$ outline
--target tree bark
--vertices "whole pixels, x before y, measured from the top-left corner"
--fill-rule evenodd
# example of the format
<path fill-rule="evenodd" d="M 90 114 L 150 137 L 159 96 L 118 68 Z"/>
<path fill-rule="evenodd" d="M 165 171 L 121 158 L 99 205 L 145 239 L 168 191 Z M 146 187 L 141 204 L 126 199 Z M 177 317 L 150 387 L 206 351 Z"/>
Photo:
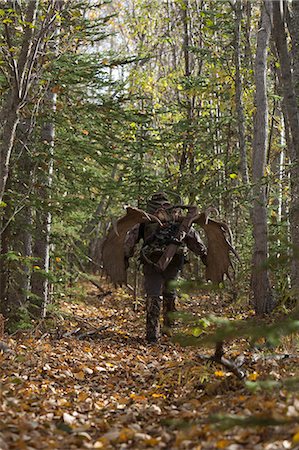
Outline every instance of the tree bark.
<path fill-rule="evenodd" d="M 298 295 L 299 291 L 299 111 L 298 107 L 299 89 L 299 41 L 298 22 L 294 22 L 299 18 L 299 6 L 297 2 L 293 2 L 293 16 L 291 22 L 290 30 L 292 42 L 293 66 L 294 70 L 292 72 L 292 63 L 290 54 L 288 48 L 287 39 L 284 20 L 283 20 L 280 2 L 273 1 L 273 29 L 272 31 L 280 64 L 280 68 L 282 88 L 289 126 L 291 133 L 291 145 L 288 146 L 290 154 L 291 166 L 291 191 L 290 214 L 290 226 L 293 252 L 292 259 L 292 272 L 291 270 L 292 286 L 294 296 Z"/>
<path fill-rule="evenodd" d="M 271 29 L 272 4 L 270 0 L 265 0 L 261 7 L 261 15 L 257 39 L 257 44 L 255 64 L 255 76 L 256 90 L 255 99 L 256 109 L 254 125 L 252 176 L 254 185 L 253 190 L 254 197 L 252 214 L 254 243 L 253 256 L 252 281 L 252 286 L 254 306 L 256 313 L 260 315 L 271 312 L 274 306 L 267 265 L 268 251 L 268 238 L 267 219 L 266 196 L 266 184 L 263 180 L 265 170 L 268 135 L 268 107 L 266 82 L 267 60 L 267 50 Z"/>
<path fill-rule="evenodd" d="M 190 53 L 189 48 L 190 44 L 189 25 L 189 0 L 184 0 L 182 4 L 182 16 L 184 33 L 183 36 L 183 48 L 185 75 L 187 81 L 191 74 L 190 63 Z M 186 109 L 187 107 L 186 116 L 186 137 L 183 143 L 183 148 L 180 161 L 180 173 L 183 174 L 188 160 L 189 140 L 189 131 L 190 123 L 192 119 L 192 106 L 190 100 L 187 93 L 186 100 Z"/>
<path fill-rule="evenodd" d="M 4 107 L 2 113 L 7 119 L 4 125 L 2 135 L 2 141 L 0 147 L 0 204 L 3 200 L 3 197 L 9 173 L 9 165 L 12 151 L 15 140 L 16 132 L 19 121 L 19 108 L 17 100 L 10 99 L 7 103 L 12 103 L 11 106 L 8 104 Z"/>
<path fill-rule="evenodd" d="M 0 148 L 0 202 L 2 201 L 9 173 L 9 165 L 12 151 L 15 140 L 17 127 L 19 120 L 19 112 L 21 107 L 26 100 L 28 89 L 27 89 L 29 81 L 28 74 L 28 65 L 32 63 L 29 56 L 33 43 L 34 31 L 34 27 L 38 6 L 38 0 L 33 0 L 28 3 L 26 18 L 27 25 L 25 31 L 19 58 L 18 62 L 15 61 L 14 56 L 11 57 L 11 87 L 1 112 L 1 117 L 5 118 Z M 8 26 L 6 26 L 6 33 L 7 45 L 10 46 L 10 38 Z"/>
<path fill-rule="evenodd" d="M 248 168 L 246 147 L 245 130 L 245 120 L 243 104 L 243 91 L 241 73 L 240 69 L 241 65 L 240 56 L 240 46 L 241 42 L 240 35 L 241 31 L 242 9 L 242 5 L 241 1 L 237 1 L 234 8 L 235 14 L 235 49 L 234 53 L 235 61 L 235 71 L 236 69 L 235 77 L 235 102 L 236 106 L 239 144 L 240 162 L 240 169 L 242 180 L 244 184 L 249 184 Z"/>
<path fill-rule="evenodd" d="M 0 312 L 5 318 L 10 317 L 13 311 L 12 305 L 9 305 L 7 300 L 9 285 L 9 273 L 8 262 L 6 256 L 9 250 L 9 243 L 10 239 L 8 227 L 2 232 L 1 239 L 1 243 L 0 266 Z M 10 212 L 9 209 L 5 209 L 5 213 L 4 216 Z"/>
<path fill-rule="evenodd" d="M 41 268 L 43 272 L 35 271 L 32 275 L 31 290 L 35 298 L 41 299 L 37 304 L 36 315 L 45 317 L 48 305 L 50 301 L 49 294 L 49 280 L 48 276 L 50 267 L 50 236 L 52 220 L 52 215 L 49 206 L 50 194 L 53 178 L 53 159 L 55 132 L 55 126 L 52 118 L 43 125 L 41 138 L 46 148 L 48 155 L 48 171 L 44 174 L 40 174 L 45 179 L 40 181 L 40 185 L 45 186 L 39 190 L 39 194 L 42 200 L 43 206 L 42 211 L 37 211 L 36 218 L 36 223 L 35 240 L 33 250 L 33 255 L 36 259 L 37 266 Z M 56 94 L 50 88 L 45 103 L 45 110 L 56 111 Z"/>

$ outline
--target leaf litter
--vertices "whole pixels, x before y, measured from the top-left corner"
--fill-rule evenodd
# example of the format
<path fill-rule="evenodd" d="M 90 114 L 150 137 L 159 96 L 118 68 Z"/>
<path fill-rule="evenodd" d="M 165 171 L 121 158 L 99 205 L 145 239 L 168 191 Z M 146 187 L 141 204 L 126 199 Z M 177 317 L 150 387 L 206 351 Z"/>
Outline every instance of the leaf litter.
<path fill-rule="evenodd" d="M 88 294 L 84 302 L 62 301 L 59 311 L 33 332 L 21 333 L 5 339 L 10 351 L 1 351 L 0 450 L 63 449 L 185 449 L 208 450 L 217 449 L 240 450 L 278 450 L 299 448 L 299 397 L 296 389 L 284 389 L 283 378 L 298 377 L 298 358 L 266 358 L 262 352 L 250 348 L 247 341 L 239 339 L 227 345 L 228 355 L 233 358 L 242 357 L 247 375 L 246 380 L 239 380 L 221 367 L 199 357 L 200 352 L 211 356 L 213 348 L 182 347 L 164 335 L 158 345 L 147 345 L 144 339 L 144 311 L 141 303 L 135 312 L 132 299 L 122 290 L 117 290 L 99 300 L 97 288 L 85 283 Z M 240 306 L 205 296 L 183 301 L 179 309 L 204 317 L 211 312 L 226 317 L 240 317 Z M 277 388 L 266 388 L 250 389 L 250 385 L 272 379 Z M 294 352 L 295 343 L 291 340 L 284 343 Z M 285 353 L 285 348 L 281 347 L 275 350 L 275 356 Z M 251 313 L 242 307 L 244 321 Z M 181 329 L 185 326 L 180 322 L 176 327 Z"/>

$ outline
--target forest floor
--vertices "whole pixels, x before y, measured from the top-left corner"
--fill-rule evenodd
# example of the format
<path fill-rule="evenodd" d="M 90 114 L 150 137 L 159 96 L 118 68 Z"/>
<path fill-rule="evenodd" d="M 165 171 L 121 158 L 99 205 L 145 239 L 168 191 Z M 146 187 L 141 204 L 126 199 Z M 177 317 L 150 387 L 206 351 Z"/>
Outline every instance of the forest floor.
<path fill-rule="evenodd" d="M 113 291 L 104 297 L 94 286 L 85 283 L 86 295 L 72 302 L 66 298 L 61 302 L 60 310 L 53 313 L 49 323 L 41 325 L 33 331 L 19 333 L 4 339 L 10 348 L 10 352 L 1 352 L 0 450 L 61 449 L 179 449 L 278 450 L 299 448 L 299 396 L 297 392 L 288 393 L 284 388 L 274 390 L 250 391 L 244 382 L 215 363 L 205 362 L 198 357 L 199 353 L 212 354 L 212 348 L 181 347 L 165 335 L 157 345 L 148 345 L 144 340 L 144 314 L 142 304 L 134 311 L 131 297 L 123 290 Z M 231 359 L 243 353 L 245 357 L 244 369 L 247 375 L 246 380 L 277 380 L 298 375 L 297 342 L 294 337 L 285 340 L 282 346 L 268 354 L 250 348 L 246 340 L 239 340 L 227 346 L 227 354 Z M 247 307 L 202 296 L 181 302 L 180 309 L 204 316 L 211 313 L 231 317 L 245 318 L 251 314 Z M 228 414 L 239 420 L 258 417 L 259 426 L 241 425 L 225 429 L 212 422 L 211 415 Z M 260 425 L 265 418 L 288 421 L 285 425 Z M 293 356 L 282 360 L 273 358 L 273 352 L 277 355 L 286 353 Z"/>

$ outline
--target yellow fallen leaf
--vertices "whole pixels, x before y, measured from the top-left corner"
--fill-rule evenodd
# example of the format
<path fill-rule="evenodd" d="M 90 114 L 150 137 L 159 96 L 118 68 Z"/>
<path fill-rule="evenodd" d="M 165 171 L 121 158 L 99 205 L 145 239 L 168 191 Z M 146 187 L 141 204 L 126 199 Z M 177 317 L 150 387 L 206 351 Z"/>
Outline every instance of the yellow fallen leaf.
<path fill-rule="evenodd" d="M 125 405 L 129 403 L 129 399 L 125 397 L 119 397 L 118 399 L 118 403 L 121 405 Z"/>
<path fill-rule="evenodd" d="M 83 402 L 88 398 L 89 394 L 85 392 L 81 392 L 77 395 L 79 396 L 77 397 L 79 402 Z"/>
<path fill-rule="evenodd" d="M 298 442 L 299 444 L 299 430 L 293 437 L 292 439 L 293 443 L 297 444 Z"/>
<path fill-rule="evenodd" d="M 259 376 L 260 375 L 256 372 L 252 372 L 254 373 L 248 375 L 248 379 L 251 381 L 256 381 Z"/>
<path fill-rule="evenodd" d="M 118 441 L 124 443 L 128 442 L 129 440 L 133 439 L 133 438 L 135 434 L 134 430 L 125 427 L 125 428 L 122 429 L 119 434 Z"/>
<path fill-rule="evenodd" d="M 136 401 L 145 401 L 146 399 L 146 397 L 144 395 L 130 394 L 130 398 L 131 398 Z"/>
<path fill-rule="evenodd" d="M 74 377 L 78 380 L 82 380 L 80 381 L 84 380 L 85 376 L 85 373 L 83 371 L 79 371 L 79 372 L 74 373 Z"/>
<path fill-rule="evenodd" d="M 107 362 L 104 364 L 108 367 L 112 367 L 111 368 L 115 366 L 111 363 Z"/>
<path fill-rule="evenodd" d="M 215 371 L 214 374 L 216 377 L 224 377 L 225 375 L 225 373 L 223 371 L 219 370 L 220 371 Z"/>
<path fill-rule="evenodd" d="M 148 447 L 154 447 L 158 445 L 160 441 L 158 438 L 149 438 L 151 439 L 146 439 L 144 442 L 144 444 Z"/>
<path fill-rule="evenodd" d="M 154 398 L 161 398 L 166 399 L 166 396 L 163 394 L 157 393 L 153 393 L 152 396 Z"/>
<path fill-rule="evenodd" d="M 216 448 L 219 449 L 223 449 L 227 447 L 230 443 L 231 442 L 225 439 L 222 440 L 219 440 L 216 444 Z"/>
<path fill-rule="evenodd" d="M 89 346 L 84 346 L 83 349 L 83 351 L 88 353 L 89 352 L 91 351 L 91 347 Z"/>

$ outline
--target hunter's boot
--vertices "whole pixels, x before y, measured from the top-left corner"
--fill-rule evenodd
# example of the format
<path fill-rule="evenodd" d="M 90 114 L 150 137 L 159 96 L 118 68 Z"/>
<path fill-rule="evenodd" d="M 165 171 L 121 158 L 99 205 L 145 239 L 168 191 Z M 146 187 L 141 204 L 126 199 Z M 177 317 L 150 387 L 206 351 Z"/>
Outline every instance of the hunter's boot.
<path fill-rule="evenodd" d="M 159 318 L 160 320 L 161 303 L 162 297 L 158 296 L 153 296 L 151 297 L 147 297 L 146 304 L 146 338 L 147 342 L 151 343 L 153 342 L 157 342 L 160 334 L 160 325 Z"/>
<path fill-rule="evenodd" d="M 175 304 L 176 297 L 175 294 L 167 294 L 163 296 L 163 323 L 164 327 L 169 328 L 173 327 L 174 322 L 174 318 L 172 316 L 171 318 L 171 313 L 176 312 L 177 310 Z"/>

